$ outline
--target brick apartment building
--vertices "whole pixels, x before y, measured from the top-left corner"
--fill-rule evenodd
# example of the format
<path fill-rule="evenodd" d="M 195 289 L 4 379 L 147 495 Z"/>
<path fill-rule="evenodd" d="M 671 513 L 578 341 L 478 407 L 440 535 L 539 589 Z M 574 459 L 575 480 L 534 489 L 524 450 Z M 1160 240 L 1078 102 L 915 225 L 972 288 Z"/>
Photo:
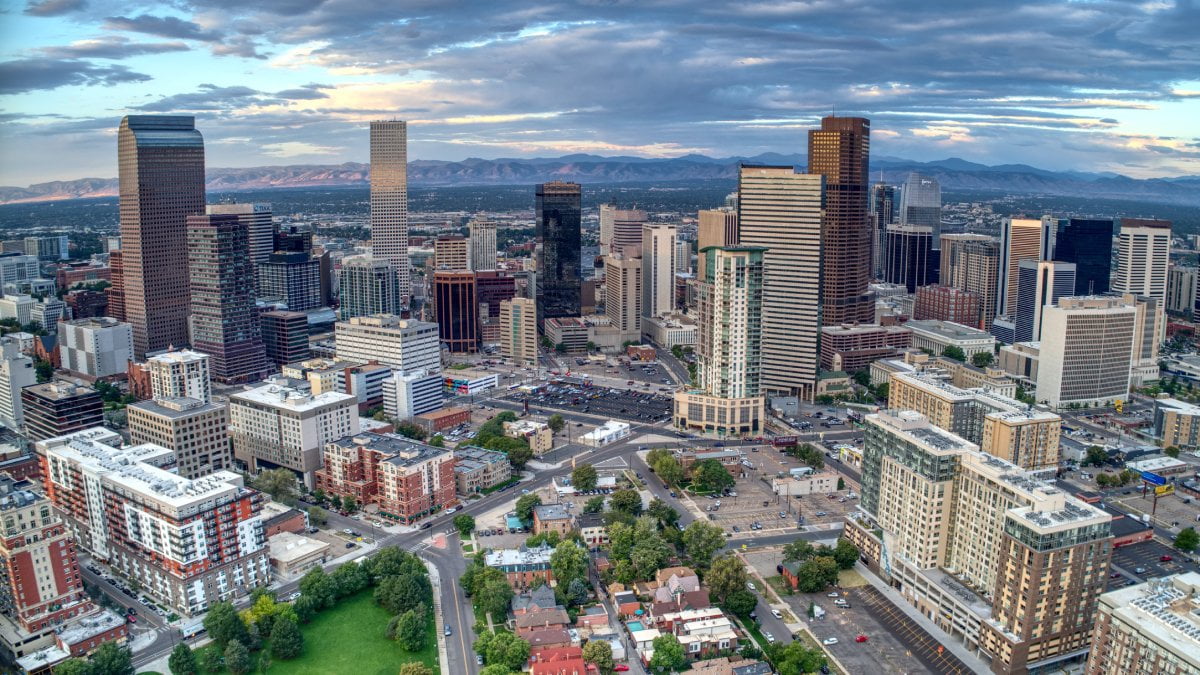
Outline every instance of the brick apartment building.
<path fill-rule="evenodd" d="M 354 497 L 361 504 L 377 504 L 383 516 L 409 523 L 456 504 L 455 458 L 451 450 L 431 446 L 398 436 L 369 433 L 361 433 L 327 443 L 324 449 L 324 465 L 316 474 L 317 487 L 330 494 Z"/>

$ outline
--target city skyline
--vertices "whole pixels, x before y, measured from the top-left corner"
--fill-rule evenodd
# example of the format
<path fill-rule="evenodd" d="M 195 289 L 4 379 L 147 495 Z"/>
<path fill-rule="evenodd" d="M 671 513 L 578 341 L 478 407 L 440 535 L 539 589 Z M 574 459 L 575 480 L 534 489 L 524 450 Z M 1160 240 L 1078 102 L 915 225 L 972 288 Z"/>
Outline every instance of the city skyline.
<path fill-rule="evenodd" d="M 1135 176 L 1199 174 L 1200 152 L 1190 120 L 1200 117 L 1200 83 L 1195 74 L 1195 50 L 1187 31 L 1200 11 L 1187 4 L 1038 3 L 961 8 L 767 2 L 680 8 L 664 3 L 510 8 L 501 4 L 469 8 L 434 5 L 411 12 L 388 10 L 349 0 L 261 4 L 248 11 L 202 0 L 136 10 L 104 1 L 34 0 L 1 20 L 8 48 L 0 58 L 0 184 L 24 185 L 45 180 L 114 175 L 110 133 L 115 121 L 127 113 L 194 113 L 207 135 L 211 167 L 365 161 L 368 141 L 360 131 L 370 120 L 395 117 L 413 124 L 412 159 L 559 155 L 574 152 L 655 157 L 700 153 L 722 156 L 802 151 L 805 131 L 830 112 L 873 119 L 876 154 L 926 160 L 957 156 L 986 163 L 1024 163 L 1059 170 L 1112 171 Z"/>

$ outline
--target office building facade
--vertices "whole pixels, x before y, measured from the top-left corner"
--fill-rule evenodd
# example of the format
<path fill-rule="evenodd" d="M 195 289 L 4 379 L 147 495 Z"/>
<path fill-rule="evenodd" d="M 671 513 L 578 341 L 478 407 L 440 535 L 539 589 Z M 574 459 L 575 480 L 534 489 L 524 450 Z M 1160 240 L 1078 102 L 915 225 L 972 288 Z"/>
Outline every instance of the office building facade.
<path fill-rule="evenodd" d="M 307 359 L 311 353 L 309 345 L 307 316 L 302 312 L 276 310 L 261 313 L 262 333 L 265 353 L 268 361 L 276 366 Z"/>
<path fill-rule="evenodd" d="M 1015 329 L 1013 342 L 1039 341 L 1041 337 L 1041 326 L 1044 307 L 1056 305 L 1059 299 L 1073 295 L 1076 282 L 1076 269 L 1074 264 L 1055 261 L 1042 261 L 1023 259 L 1018 266 L 1018 294 L 1016 300 L 1016 309 L 1012 317 Z"/>
<path fill-rule="evenodd" d="M 934 177 L 913 172 L 908 174 L 901 195 L 900 214 L 899 223 L 904 225 L 930 226 L 935 249 L 941 234 L 941 194 L 940 185 Z"/>
<path fill-rule="evenodd" d="M 401 319 L 393 315 L 359 316 L 337 323 L 334 327 L 337 359 L 366 363 L 372 361 L 391 367 L 405 374 L 421 372 L 440 372 L 441 366 L 438 325 L 433 323 Z"/>
<path fill-rule="evenodd" d="M 704 255 L 699 255 L 699 251 L 709 247 L 727 247 L 739 245 L 738 213 L 734 208 L 725 207 L 717 209 L 700 210 L 698 214 L 697 235 L 697 260 L 696 269 L 697 279 L 704 279 L 706 259 Z"/>
<path fill-rule="evenodd" d="M 880 181 L 871 186 L 869 209 L 869 217 L 872 233 L 871 237 L 872 273 L 874 277 L 878 278 L 882 277 L 886 250 L 886 229 L 888 225 L 897 222 L 896 211 L 898 204 L 895 192 L 895 187 Z"/>
<path fill-rule="evenodd" d="M 1072 404 L 1085 406 L 1104 405 L 1128 398 L 1132 366 L 1134 362 L 1137 309 L 1119 297 L 1063 297 L 1057 305 L 1044 307 L 1036 393 L 1037 400 L 1054 408 Z"/>
<path fill-rule="evenodd" d="M 642 299 L 642 317 L 658 317 L 672 312 L 674 308 L 674 280 L 676 271 L 674 253 L 676 238 L 676 229 L 673 225 L 653 224 L 643 225 L 641 252 L 642 269 L 641 273 Z"/>
<path fill-rule="evenodd" d="M 103 404 L 99 391 L 79 383 L 62 380 L 52 380 L 45 383 L 28 386 L 21 390 L 22 406 L 25 424 L 25 434 L 30 440 L 38 441 L 101 425 L 103 421 Z"/>
<path fill-rule="evenodd" d="M 600 205 L 600 229 L 599 246 L 601 255 L 621 254 L 631 257 L 639 257 L 642 240 L 642 227 L 649 221 L 646 212 L 640 209 L 623 209 L 611 204 Z"/>
<path fill-rule="evenodd" d="M 1165 305 L 1165 311 L 1177 315 L 1189 317 L 1194 314 L 1197 295 L 1197 281 L 1200 274 L 1200 268 L 1189 266 L 1171 265 L 1168 272 L 1167 291 Z"/>
<path fill-rule="evenodd" d="M 1118 293 L 1128 293 L 1153 297 L 1161 301 L 1165 300 L 1168 270 L 1170 265 L 1170 244 L 1172 223 L 1170 221 L 1122 218 L 1120 225 L 1116 269 L 1111 281 L 1111 290 Z"/>
<path fill-rule="evenodd" d="M 309 254 L 301 252 L 272 252 L 265 261 L 257 266 L 259 285 L 258 294 L 265 300 L 283 302 L 290 311 L 304 312 L 323 306 L 321 262 Z"/>
<path fill-rule="evenodd" d="M 643 273 L 642 261 L 638 258 L 626 258 L 622 253 L 605 258 L 605 313 L 623 337 L 622 342 L 629 340 L 640 340 L 643 309 Z"/>
<path fill-rule="evenodd" d="M 119 206 L 122 249 L 120 284 L 124 300 L 124 320 L 132 324 L 135 355 L 139 359 L 149 352 L 188 343 L 187 318 L 189 307 L 189 279 L 187 241 L 187 217 L 205 212 L 204 143 L 192 117 L 139 115 L 123 117 L 118 132 Z"/>
<path fill-rule="evenodd" d="M 870 246 L 871 234 L 868 218 L 868 173 L 870 122 L 866 118 L 844 117 L 827 117 L 822 119 L 820 129 L 808 131 L 808 173 L 824 176 L 824 196 L 822 234 L 821 301 L 822 322 L 826 325 L 869 323 L 874 321 L 874 302 L 868 291 L 870 276 Z M 742 240 L 744 244 L 759 243 Z"/>
<path fill-rule="evenodd" d="M 225 405 L 188 398 L 161 398 L 129 405 L 126 409 L 131 442 L 135 444 L 152 444 L 164 447 L 175 453 L 178 473 L 185 478 L 201 478 L 217 471 L 234 469 L 228 431 L 228 413 Z"/>
<path fill-rule="evenodd" d="M 539 325 L 546 319 L 581 316 L 581 186 L 576 183 L 554 181 L 537 185 L 535 195 L 537 290 L 538 315 Z"/>
<path fill-rule="evenodd" d="M 398 305 L 393 309 L 376 310 L 396 314 L 403 303 L 405 307 L 411 292 L 408 246 L 407 153 L 407 127 L 404 121 L 391 120 L 370 122 L 370 196 L 371 252 L 373 257 L 390 265 L 396 280 L 394 287 Z"/>
<path fill-rule="evenodd" d="M 133 356 L 132 325 L 107 317 L 75 319 L 61 323 L 58 332 L 59 338 L 58 345 L 62 368 L 76 374 L 94 378 L 101 378 L 125 373 Z"/>
<path fill-rule="evenodd" d="M 518 367 L 536 367 L 538 355 L 538 340 L 535 302 L 526 298 L 514 298 L 501 303 L 500 313 L 501 335 L 501 355 Z"/>
<path fill-rule="evenodd" d="M 1112 262 L 1113 220 L 1070 219 L 1058 222 L 1053 259 L 1076 264 L 1076 284 L 1073 295 L 1099 295 L 1109 292 Z"/>
<path fill-rule="evenodd" d="M 966 234 L 942 234 L 941 239 L 939 284 L 975 294 L 980 298 L 980 315 L 977 321 L 965 324 L 988 331 L 998 312 L 998 302 L 1000 255 L 1000 243 L 998 239 L 984 235 Z"/>
<path fill-rule="evenodd" d="M 154 398 L 190 398 L 207 403 L 211 401 L 211 379 L 208 355 L 191 350 L 178 350 L 156 355 L 147 359 L 150 375 L 152 394 Z"/>
<path fill-rule="evenodd" d="M 468 239 L 455 235 L 439 236 L 434 241 L 434 247 L 433 270 L 462 271 L 470 270 L 470 262 L 471 254 Z"/>
<path fill-rule="evenodd" d="M 439 372 L 428 373 L 418 372 L 406 375 L 398 371 L 393 371 L 382 383 L 382 392 L 384 411 L 392 418 L 407 421 L 421 414 L 442 409 L 444 397 L 444 379 Z"/>
<path fill-rule="evenodd" d="M 949 286 L 936 284 L 921 287 L 916 290 L 914 302 L 913 320 L 928 320 L 947 321 L 973 327 L 979 327 L 981 299 L 977 294 Z"/>
<path fill-rule="evenodd" d="M 469 234 L 470 256 L 469 270 L 478 271 L 488 271 L 497 269 L 497 226 L 495 222 L 479 220 L 473 220 L 468 224 Z"/>
<path fill-rule="evenodd" d="M 235 216 L 246 228 L 247 247 L 249 251 L 249 258 L 254 274 L 254 289 L 259 288 L 259 266 L 266 261 L 275 250 L 274 244 L 275 232 L 271 205 L 267 203 L 231 203 L 229 204 L 210 204 L 206 206 L 206 214 Z"/>
<path fill-rule="evenodd" d="M 1040 220 L 1008 218 L 1002 222 L 1000 245 L 1000 258 L 998 262 L 998 273 L 996 313 L 1011 317 L 1016 312 L 1016 300 L 1018 292 L 1019 266 L 1021 260 L 1042 260 L 1042 240 L 1043 228 Z"/>
<path fill-rule="evenodd" d="M 439 338 L 451 353 L 473 353 L 478 351 L 480 340 L 479 331 L 480 327 L 479 306 L 476 294 L 475 275 L 469 271 L 456 271 L 440 270 L 433 273 L 432 285 Z"/>
<path fill-rule="evenodd" d="M 886 228 L 886 262 L 883 272 L 884 282 L 904 285 L 909 293 L 915 293 L 917 288 L 938 282 L 938 252 L 934 250 L 933 228 L 925 225 L 913 225 L 891 224 Z"/>
<path fill-rule="evenodd" d="M 344 321 L 350 318 L 378 314 L 400 314 L 402 294 L 400 294 L 399 274 L 388 260 L 364 256 L 343 259 L 340 274 L 340 297 L 339 318 Z"/>
<path fill-rule="evenodd" d="M 19 339 L 9 336 L 0 337 L 0 424 L 15 431 L 20 431 L 24 423 L 24 417 L 22 405 L 22 388 L 35 384 L 37 379 L 33 361 L 30 357 L 22 352 Z"/>

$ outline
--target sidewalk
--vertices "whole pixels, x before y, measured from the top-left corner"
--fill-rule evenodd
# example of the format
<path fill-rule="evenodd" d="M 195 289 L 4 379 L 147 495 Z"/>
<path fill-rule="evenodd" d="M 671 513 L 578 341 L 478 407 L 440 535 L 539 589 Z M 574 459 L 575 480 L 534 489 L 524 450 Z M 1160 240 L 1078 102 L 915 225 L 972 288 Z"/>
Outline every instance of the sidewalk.
<path fill-rule="evenodd" d="M 427 568 L 433 592 L 433 599 L 437 640 L 438 645 L 439 661 L 441 675 L 451 675 L 448 663 L 448 654 L 444 632 L 444 623 L 441 608 L 441 597 L 440 592 L 441 582 L 438 568 L 426 559 L 420 558 Z"/>
<path fill-rule="evenodd" d="M 982 673 L 990 671 L 990 666 L 967 649 L 959 640 L 948 635 L 924 615 L 918 611 L 895 589 L 879 578 L 870 570 L 859 562 L 854 569 L 876 589 L 881 593 L 907 616 L 934 637 L 963 663 L 974 671 Z"/>

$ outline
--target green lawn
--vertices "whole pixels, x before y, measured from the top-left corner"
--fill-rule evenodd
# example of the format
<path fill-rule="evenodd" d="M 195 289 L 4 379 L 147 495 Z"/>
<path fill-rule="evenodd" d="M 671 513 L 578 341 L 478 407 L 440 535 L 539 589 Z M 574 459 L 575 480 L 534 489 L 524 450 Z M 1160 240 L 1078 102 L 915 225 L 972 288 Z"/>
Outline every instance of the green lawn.
<path fill-rule="evenodd" d="M 386 637 L 386 628 L 390 618 L 386 611 L 374 603 L 371 588 L 356 596 L 345 600 L 332 609 L 322 612 L 309 624 L 301 626 L 305 641 L 303 654 L 298 658 L 288 661 L 272 660 L 268 672 L 274 675 L 326 675 L 332 673 L 353 673 L 357 675 L 394 675 L 403 664 L 415 661 L 426 664 L 437 673 L 438 657 L 435 621 L 430 616 L 427 646 L 422 652 L 410 654 Z M 268 652 L 270 646 L 264 646 L 264 650 L 251 655 L 253 660 Z"/>

